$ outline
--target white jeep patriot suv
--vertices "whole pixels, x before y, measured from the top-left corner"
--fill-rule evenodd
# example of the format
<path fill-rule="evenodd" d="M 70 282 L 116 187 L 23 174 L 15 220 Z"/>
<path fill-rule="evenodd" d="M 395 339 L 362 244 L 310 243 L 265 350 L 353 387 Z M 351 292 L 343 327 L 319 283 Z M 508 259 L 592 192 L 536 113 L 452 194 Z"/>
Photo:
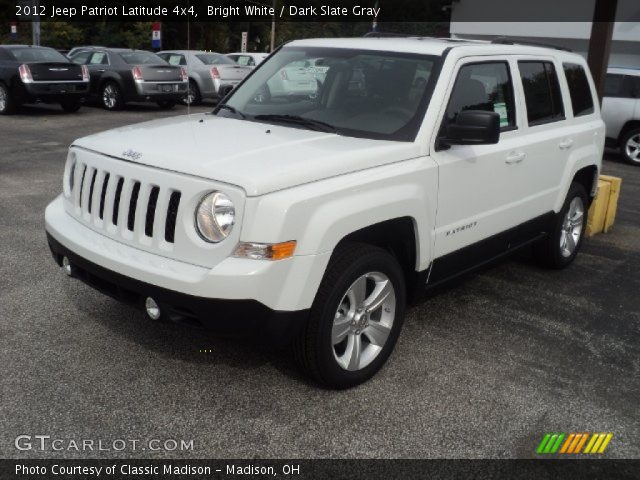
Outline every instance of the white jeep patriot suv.
<path fill-rule="evenodd" d="M 302 39 L 283 46 L 249 75 L 211 114 L 182 116 L 121 128 L 79 139 L 69 149 L 61 194 L 46 209 L 46 231 L 54 258 L 64 271 L 115 297 L 144 307 L 151 318 L 187 318 L 223 332 L 248 331 L 267 343 L 291 341 L 302 366 L 321 383 L 337 389 L 352 386 L 369 379 L 386 362 L 400 334 L 406 304 L 416 293 L 527 245 L 534 245 L 536 256 L 546 265 L 557 269 L 571 264 L 581 246 L 588 207 L 595 192 L 605 137 L 594 86 L 584 59 L 577 55 L 555 49 L 500 43 L 464 42 L 421 38 Z M 270 82 L 292 63 L 319 61 L 327 69 L 305 90 L 271 92 Z"/>

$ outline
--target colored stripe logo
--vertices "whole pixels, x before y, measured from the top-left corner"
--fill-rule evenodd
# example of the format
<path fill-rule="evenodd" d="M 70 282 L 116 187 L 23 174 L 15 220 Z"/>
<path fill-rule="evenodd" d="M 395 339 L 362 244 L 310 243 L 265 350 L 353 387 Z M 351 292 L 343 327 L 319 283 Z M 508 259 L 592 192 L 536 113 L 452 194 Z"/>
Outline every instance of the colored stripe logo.
<path fill-rule="evenodd" d="M 562 433 L 546 433 L 536 449 L 536 454 L 600 454 L 604 453 L 613 436 L 613 433 L 572 433 L 568 434 Z"/>

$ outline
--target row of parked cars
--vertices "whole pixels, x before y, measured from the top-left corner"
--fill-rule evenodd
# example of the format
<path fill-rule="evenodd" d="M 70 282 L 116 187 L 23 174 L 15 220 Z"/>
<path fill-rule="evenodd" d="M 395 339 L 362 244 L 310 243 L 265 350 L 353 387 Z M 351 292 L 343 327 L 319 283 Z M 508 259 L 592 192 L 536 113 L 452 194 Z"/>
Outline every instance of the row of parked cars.
<path fill-rule="evenodd" d="M 37 102 L 58 103 L 65 111 L 74 112 L 79 109 L 84 99 L 97 100 L 106 110 L 120 110 L 127 102 L 144 101 L 156 102 L 161 108 L 171 108 L 179 101 L 190 104 L 199 104 L 204 98 L 217 99 L 240 82 L 268 54 L 254 53 L 234 53 L 226 55 L 205 51 L 178 50 L 155 53 L 143 50 L 94 46 L 77 47 L 64 54 L 52 48 L 23 45 L 1 45 L 0 50 L 0 114 L 11 114 L 20 104 Z"/>
<path fill-rule="evenodd" d="M 0 45 L 0 114 L 10 114 L 19 104 L 35 102 L 59 103 L 65 111 L 73 112 L 79 109 L 84 99 L 92 99 L 108 110 L 119 110 L 128 102 L 151 101 L 166 109 L 172 107 L 178 102 L 195 105 L 206 99 L 218 100 L 243 80 L 247 74 L 268 56 L 264 53 L 230 53 L 225 55 L 209 51 L 179 50 L 168 50 L 155 53 L 143 50 L 94 46 L 76 47 L 65 54 L 51 48 L 20 45 Z M 640 166 L 640 70 L 629 68 L 610 68 L 606 80 L 602 112 L 607 128 L 607 139 L 610 146 L 619 147 L 626 161 Z M 293 96 L 315 98 L 321 89 L 330 66 L 325 58 L 296 59 L 278 68 L 276 74 L 271 76 L 258 96 L 264 101 L 273 97 L 284 98 Z M 356 92 L 375 87 L 374 82 L 365 85 L 363 72 L 355 71 L 349 79 L 350 90 Z M 416 80 L 424 80 L 424 71 Z"/>

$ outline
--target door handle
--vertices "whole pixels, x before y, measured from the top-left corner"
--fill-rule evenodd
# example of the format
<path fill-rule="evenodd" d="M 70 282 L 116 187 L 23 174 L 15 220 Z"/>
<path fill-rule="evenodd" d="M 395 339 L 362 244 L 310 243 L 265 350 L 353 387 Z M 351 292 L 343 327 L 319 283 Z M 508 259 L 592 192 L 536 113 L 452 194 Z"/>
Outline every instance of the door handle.
<path fill-rule="evenodd" d="M 526 153 L 522 152 L 513 152 L 509 154 L 508 154 L 506 158 L 505 163 L 510 164 L 516 164 L 522 162 L 526 157 Z"/>
<path fill-rule="evenodd" d="M 572 139 L 568 139 L 563 141 L 559 144 L 559 148 L 562 150 L 564 150 L 568 149 L 572 147 L 574 142 L 573 141 Z"/>

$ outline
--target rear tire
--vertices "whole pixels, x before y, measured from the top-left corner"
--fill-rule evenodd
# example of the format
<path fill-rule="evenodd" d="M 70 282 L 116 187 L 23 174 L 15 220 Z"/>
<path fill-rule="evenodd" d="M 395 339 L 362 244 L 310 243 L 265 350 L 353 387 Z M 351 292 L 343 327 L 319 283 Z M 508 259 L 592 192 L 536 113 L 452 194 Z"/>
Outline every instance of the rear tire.
<path fill-rule="evenodd" d="M 636 166 L 640 166 L 640 128 L 636 128 L 626 133 L 621 141 L 621 147 L 622 155 L 626 162 Z"/>
<path fill-rule="evenodd" d="M 175 105 L 176 101 L 164 100 L 162 101 L 158 101 L 157 103 L 160 109 L 164 110 L 168 110 L 172 109 Z"/>
<path fill-rule="evenodd" d="M 545 267 L 556 269 L 565 268 L 573 262 L 581 246 L 587 222 L 588 208 L 588 198 L 584 187 L 578 183 L 572 183 L 569 190 L 562 208 L 556 217 L 553 228 L 548 237 L 534 246 L 534 254 L 538 262 Z"/>
<path fill-rule="evenodd" d="M 71 100 L 67 101 L 61 102 L 61 106 L 64 111 L 68 113 L 73 113 L 78 111 L 81 107 L 81 102 L 78 100 Z"/>
<path fill-rule="evenodd" d="M 199 88 L 196 82 L 191 79 L 188 85 L 188 91 L 183 100 L 183 104 L 193 106 L 201 104 L 202 98 Z"/>
<path fill-rule="evenodd" d="M 0 83 L 0 115 L 8 115 L 14 112 L 16 107 L 16 103 L 12 97 L 9 89 L 4 83 Z"/>
<path fill-rule="evenodd" d="M 112 81 L 107 81 L 102 87 L 100 91 L 100 96 L 102 105 L 106 110 L 113 111 L 121 110 L 124 106 L 124 100 L 123 102 L 122 92 L 118 84 Z"/>
<path fill-rule="evenodd" d="M 306 373 L 325 386 L 337 389 L 350 388 L 368 380 L 382 367 L 392 352 L 402 327 L 405 309 L 406 293 L 403 271 L 395 258 L 385 250 L 365 244 L 352 243 L 344 245 L 334 252 L 317 293 L 304 330 L 294 342 L 294 355 Z"/>

